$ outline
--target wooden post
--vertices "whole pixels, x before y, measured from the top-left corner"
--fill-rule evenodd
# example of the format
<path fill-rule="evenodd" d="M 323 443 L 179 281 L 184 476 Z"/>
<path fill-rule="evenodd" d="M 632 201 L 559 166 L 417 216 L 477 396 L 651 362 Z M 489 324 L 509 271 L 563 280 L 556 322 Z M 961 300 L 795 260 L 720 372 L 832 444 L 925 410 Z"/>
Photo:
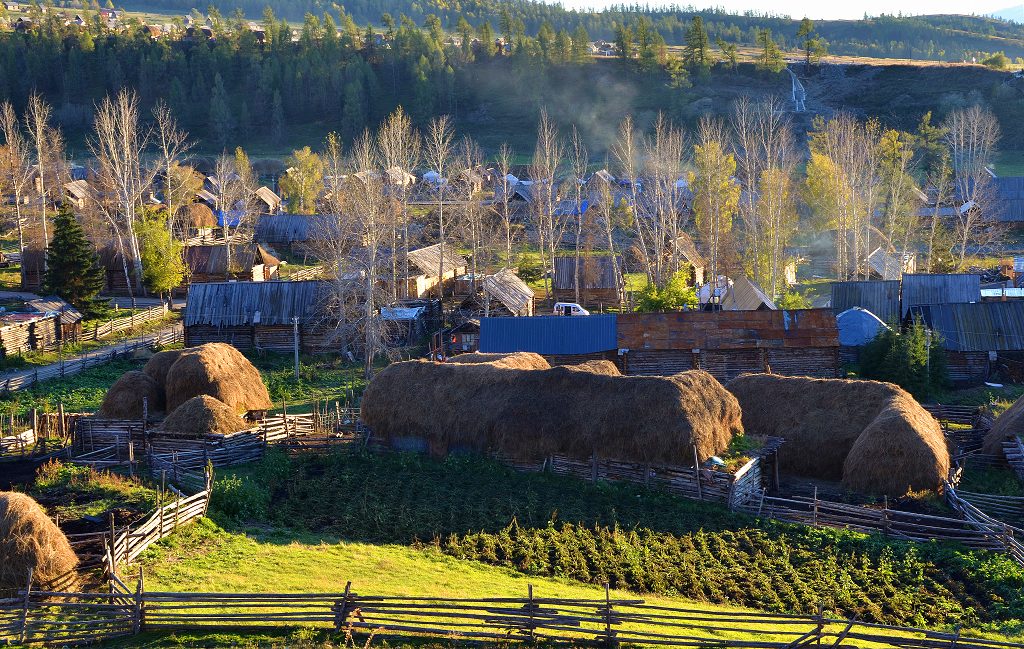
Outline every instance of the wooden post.
<path fill-rule="evenodd" d="M 111 575 L 116 575 L 116 563 L 117 559 L 116 538 L 116 530 L 113 512 L 109 515 L 110 535 L 110 569 Z"/>
<path fill-rule="evenodd" d="M 339 633 L 342 629 L 347 618 L 348 610 L 348 603 L 351 591 L 351 581 L 348 581 L 345 588 L 343 598 L 341 602 L 337 607 L 335 613 L 335 630 Z"/>
<path fill-rule="evenodd" d="M 535 628 L 534 617 L 535 607 L 533 593 L 533 588 L 532 584 L 528 584 L 528 604 L 529 630 L 531 641 L 535 639 Z"/>
<path fill-rule="evenodd" d="M 19 644 L 25 645 L 27 637 L 27 622 L 30 600 L 31 588 L 33 576 L 33 568 L 29 566 L 27 574 L 28 576 L 26 586 L 21 619 L 19 639 Z"/>
<path fill-rule="evenodd" d="M 695 484 L 696 484 L 698 500 L 703 500 L 702 493 L 702 489 L 700 475 L 700 465 L 698 453 L 696 445 L 693 446 L 694 460 Z"/>
<path fill-rule="evenodd" d="M 287 406 L 286 400 L 282 396 L 282 415 L 285 437 L 288 437 L 289 433 Z"/>
<path fill-rule="evenodd" d="M 887 499 L 887 495 L 884 496 L 882 516 L 882 529 L 884 537 L 889 535 L 889 516 Z"/>
<path fill-rule="evenodd" d="M 62 440 L 67 440 L 67 428 L 65 420 L 65 410 L 62 400 L 58 404 L 58 418 L 59 416 L 58 429 L 59 435 Z"/>
<path fill-rule="evenodd" d="M 145 627 L 145 607 L 143 598 L 144 590 L 144 566 L 139 566 L 139 576 L 136 593 L 135 604 L 135 615 L 133 632 L 136 636 L 143 631 Z"/>
<path fill-rule="evenodd" d="M 608 582 L 604 582 L 604 587 L 606 599 L 605 614 L 605 638 L 606 646 L 611 647 L 615 647 L 615 642 L 611 627 L 612 623 L 612 606 L 610 600 L 610 591 Z"/>
<path fill-rule="evenodd" d="M 39 418 L 38 409 L 32 408 L 32 428 L 34 433 L 38 438 L 39 432 Z"/>
<path fill-rule="evenodd" d="M 760 517 L 762 512 L 766 492 L 766 488 L 763 487 L 759 505 L 757 512 L 757 516 Z"/>

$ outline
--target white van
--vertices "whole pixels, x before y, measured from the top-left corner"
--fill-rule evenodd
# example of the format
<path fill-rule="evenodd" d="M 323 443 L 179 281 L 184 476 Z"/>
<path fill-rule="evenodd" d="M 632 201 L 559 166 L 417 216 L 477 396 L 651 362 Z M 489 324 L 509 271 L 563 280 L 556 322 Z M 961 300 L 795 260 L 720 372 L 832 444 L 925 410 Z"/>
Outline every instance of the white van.
<path fill-rule="evenodd" d="M 583 316 L 587 316 L 591 313 L 578 304 L 576 303 L 556 302 L 553 311 L 554 315 Z"/>

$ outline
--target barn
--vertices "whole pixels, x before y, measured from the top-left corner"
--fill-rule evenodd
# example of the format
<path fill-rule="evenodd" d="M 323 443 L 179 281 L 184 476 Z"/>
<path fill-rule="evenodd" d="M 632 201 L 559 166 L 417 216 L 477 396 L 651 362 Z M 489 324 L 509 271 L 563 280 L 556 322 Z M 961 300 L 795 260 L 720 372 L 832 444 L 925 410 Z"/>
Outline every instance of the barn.
<path fill-rule="evenodd" d="M 831 309 L 837 315 L 855 307 L 867 310 L 887 324 L 897 323 L 901 320 L 900 303 L 900 280 L 887 280 L 885 281 L 855 281 L 835 282 L 831 284 Z"/>
<path fill-rule="evenodd" d="M 689 311 L 670 313 L 627 313 L 618 316 L 617 345 L 625 374 L 668 375 L 691 369 L 704 369 L 724 383 L 743 373 L 770 372 L 783 375 L 835 378 L 840 372 L 838 330 L 835 316 L 827 308 L 795 311 L 773 310 L 747 311 Z"/>
<path fill-rule="evenodd" d="M 188 282 L 193 283 L 217 282 L 229 279 L 260 282 L 277 278 L 280 261 L 261 246 L 253 244 L 231 244 L 231 256 L 229 269 L 227 245 L 209 245 L 189 246 L 184 249 L 184 258 L 188 273 Z"/>
<path fill-rule="evenodd" d="M 905 274 L 902 278 L 900 298 L 901 302 L 901 319 L 915 306 L 943 304 L 963 304 L 981 302 L 981 275 L 967 274 Z"/>
<path fill-rule="evenodd" d="M 253 349 L 286 352 L 294 350 L 297 329 L 299 344 L 303 351 L 316 352 L 329 348 L 332 328 L 324 323 L 322 308 L 329 293 L 329 285 L 319 281 L 260 282 L 215 282 L 194 284 L 189 287 L 184 318 L 185 344 L 189 347 L 211 342 L 225 342 L 243 350 Z"/>
<path fill-rule="evenodd" d="M 623 299 L 622 260 L 620 256 L 602 255 L 582 255 L 579 259 L 578 267 L 579 277 L 579 302 L 586 306 L 618 305 Z M 554 259 L 554 275 L 552 286 L 555 300 L 561 302 L 577 302 L 576 288 L 577 260 L 576 256 L 559 256 Z"/>
<path fill-rule="evenodd" d="M 444 287 L 454 283 L 455 278 L 466 273 L 468 267 L 468 263 L 451 244 L 444 246 L 442 265 L 442 253 L 440 243 L 423 248 L 408 251 L 408 259 L 410 270 L 407 286 L 407 298 L 421 298 L 426 297 L 432 292 L 436 293 L 436 288 L 440 282 Z M 439 269 L 441 273 L 440 279 L 438 275 Z M 412 274 L 415 270 L 419 274 Z"/>
<path fill-rule="evenodd" d="M 906 320 L 919 320 L 936 334 L 947 352 L 950 379 L 956 384 L 976 384 L 988 379 L 995 368 L 1004 367 L 1012 379 L 1021 381 L 1024 364 L 1024 301 L 1006 301 L 1000 302 L 959 303 L 925 305 L 912 307 Z"/>

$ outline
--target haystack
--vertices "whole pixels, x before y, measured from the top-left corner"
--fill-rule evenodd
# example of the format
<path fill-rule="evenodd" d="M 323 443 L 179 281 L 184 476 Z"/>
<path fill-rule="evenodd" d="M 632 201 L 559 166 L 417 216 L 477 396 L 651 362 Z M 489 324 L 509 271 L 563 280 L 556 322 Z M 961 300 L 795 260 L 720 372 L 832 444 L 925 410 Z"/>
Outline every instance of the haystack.
<path fill-rule="evenodd" d="M 606 360 L 590 360 L 574 365 L 563 366 L 571 370 L 582 371 L 608 376 L 623 376 L 618 368 L 613 362 Z"/>
<path fill-rule="evenodd" d="M 33 570 L 33 584 L 60 589 L 74 589 L 79 582 L 76 570 L 79 560 L 63 533 L 34 499 L 18 492 L 0 492 L 0 597 L 12 595 L 14 591 L 26 587 L 29 568 Z"/>
<path fill-rule="evenodd" d="M 159 352 L 152 356 L 143 367 L 142 371 L 153 379 L 157 384 L 162 392 L 166 389 L 166 381 L 168 372 L 173 364 L 185 350 L 168 350 Z"/>
<path fill-rule="evenodd" d="M 266 410 L 272 407 L 269 393 L 257 369 L 233 346 L 222 343 L 210 343 L 183 351 L 168 371 L 166 379 L 166 407 L 168 411 L 173 411 L 186 401 L 198 395 L 209 395 L 229 406 L 237 413 Z"/>
<path fill-rule="evenodd" d="M 179 406 L 165 418 L 160 427 L 166 432 L 188 437 L 202 437 L 208 435 L 225 435 L 250 428 L 247 422 L 230 407 L 222 402 L 207 395 L 201 395 L 192 398 Z"/>
<path fill-rule="evenodd" d="M 538 370 L 512 369 L 491 363 L 465 364 L 412 361 L 392 364 L 373 379 L 363 395 L 362 417 L 375 435 L 386 440 L 407 437 L 426 439 L 431 449 L 441 453 L 452 447 L 467 447 L 482 452 L 495 452 L 517 459 L 538 461 L 555 453 L 585 460 L 596 454 L 601 457 L 651 464 L 693 465 L 694 445 L 701 460 L 724 451 L 734 435 L 742 434 L 741 413 L 736 399 L 708 374 L 696 370 L 676 377 L 612 376 L 562 367 Z"/>
<path fill-rule="evenodd" d="M 938 489 L 947 477 L 951 459 L 940 426 L 908 393 L 893 384 L 871 381 L 803 378 L 761 374 L 739 376 L 726 386 L 737 398 L 743 410 L 743 427 L 748 434 L 781 437 L 787 441 L 779 453 L 780 470 L 794 475 L 839 481 L 848 489 L 901 497 L 909 490 Z"/>
<path fill-rule="evenodd" d="M 162 411 L 164 407 L 163 393 L 155 380 L 141 371 L 133 370 L 124 373 L 108 390 L 99 409 L 99 416 L 114 419 L 142 419 L 144 412 L 151 414 L 155 411 Z M 144 409 L 144 399 L 148 405 Z"/>
<path fill-rule="evenodd" d="M 533 370 L 550 369 L 551 365 L 541 355 L 531 352 L 497 353 L 471 352 L 457 355 L 451 358 L 449 362 L 467 364 L 474 364 L 487 363 L 499 367 L 504 367 L 510 369 Z"/>
<path fill-rule="evenodd" d="M 1021 397 L 1009 408 L 996 418 L 990 430 L 984 438 L 983 453 L 1002 456 L 1004 452 L 1003 442 L 1017 436 L 1024 438 L 1024 397 Z"/>

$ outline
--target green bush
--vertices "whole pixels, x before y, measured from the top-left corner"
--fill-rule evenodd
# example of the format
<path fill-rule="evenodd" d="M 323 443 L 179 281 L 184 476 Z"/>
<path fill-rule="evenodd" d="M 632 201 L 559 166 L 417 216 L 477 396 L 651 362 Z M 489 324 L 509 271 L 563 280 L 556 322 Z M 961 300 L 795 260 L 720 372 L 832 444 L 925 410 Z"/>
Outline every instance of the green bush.
<path fill-rule="evenodd" d="M 227 521 L 262 520 L 266 519 L 268 515 L 270 500 L 268 489 L 257 484 L 251 479 L 231 475 L 215 479 L 213 486 L 213 492 L 211 500 L 212 513 L 217 518 L 222 518 Z"/>
<path fill-rule="evenodd" d="M 636 312 L 657 312 L 681 309 L 685 307 L 691 308 L 698 306 L 698 300 L 694 289 L 688 285 L 689 278 L 686 272 L 680 271 L 669 280 L 664 287 L 660 287 L 650 282 L 644 286 L 639 293 L 636 303 Z"/>

